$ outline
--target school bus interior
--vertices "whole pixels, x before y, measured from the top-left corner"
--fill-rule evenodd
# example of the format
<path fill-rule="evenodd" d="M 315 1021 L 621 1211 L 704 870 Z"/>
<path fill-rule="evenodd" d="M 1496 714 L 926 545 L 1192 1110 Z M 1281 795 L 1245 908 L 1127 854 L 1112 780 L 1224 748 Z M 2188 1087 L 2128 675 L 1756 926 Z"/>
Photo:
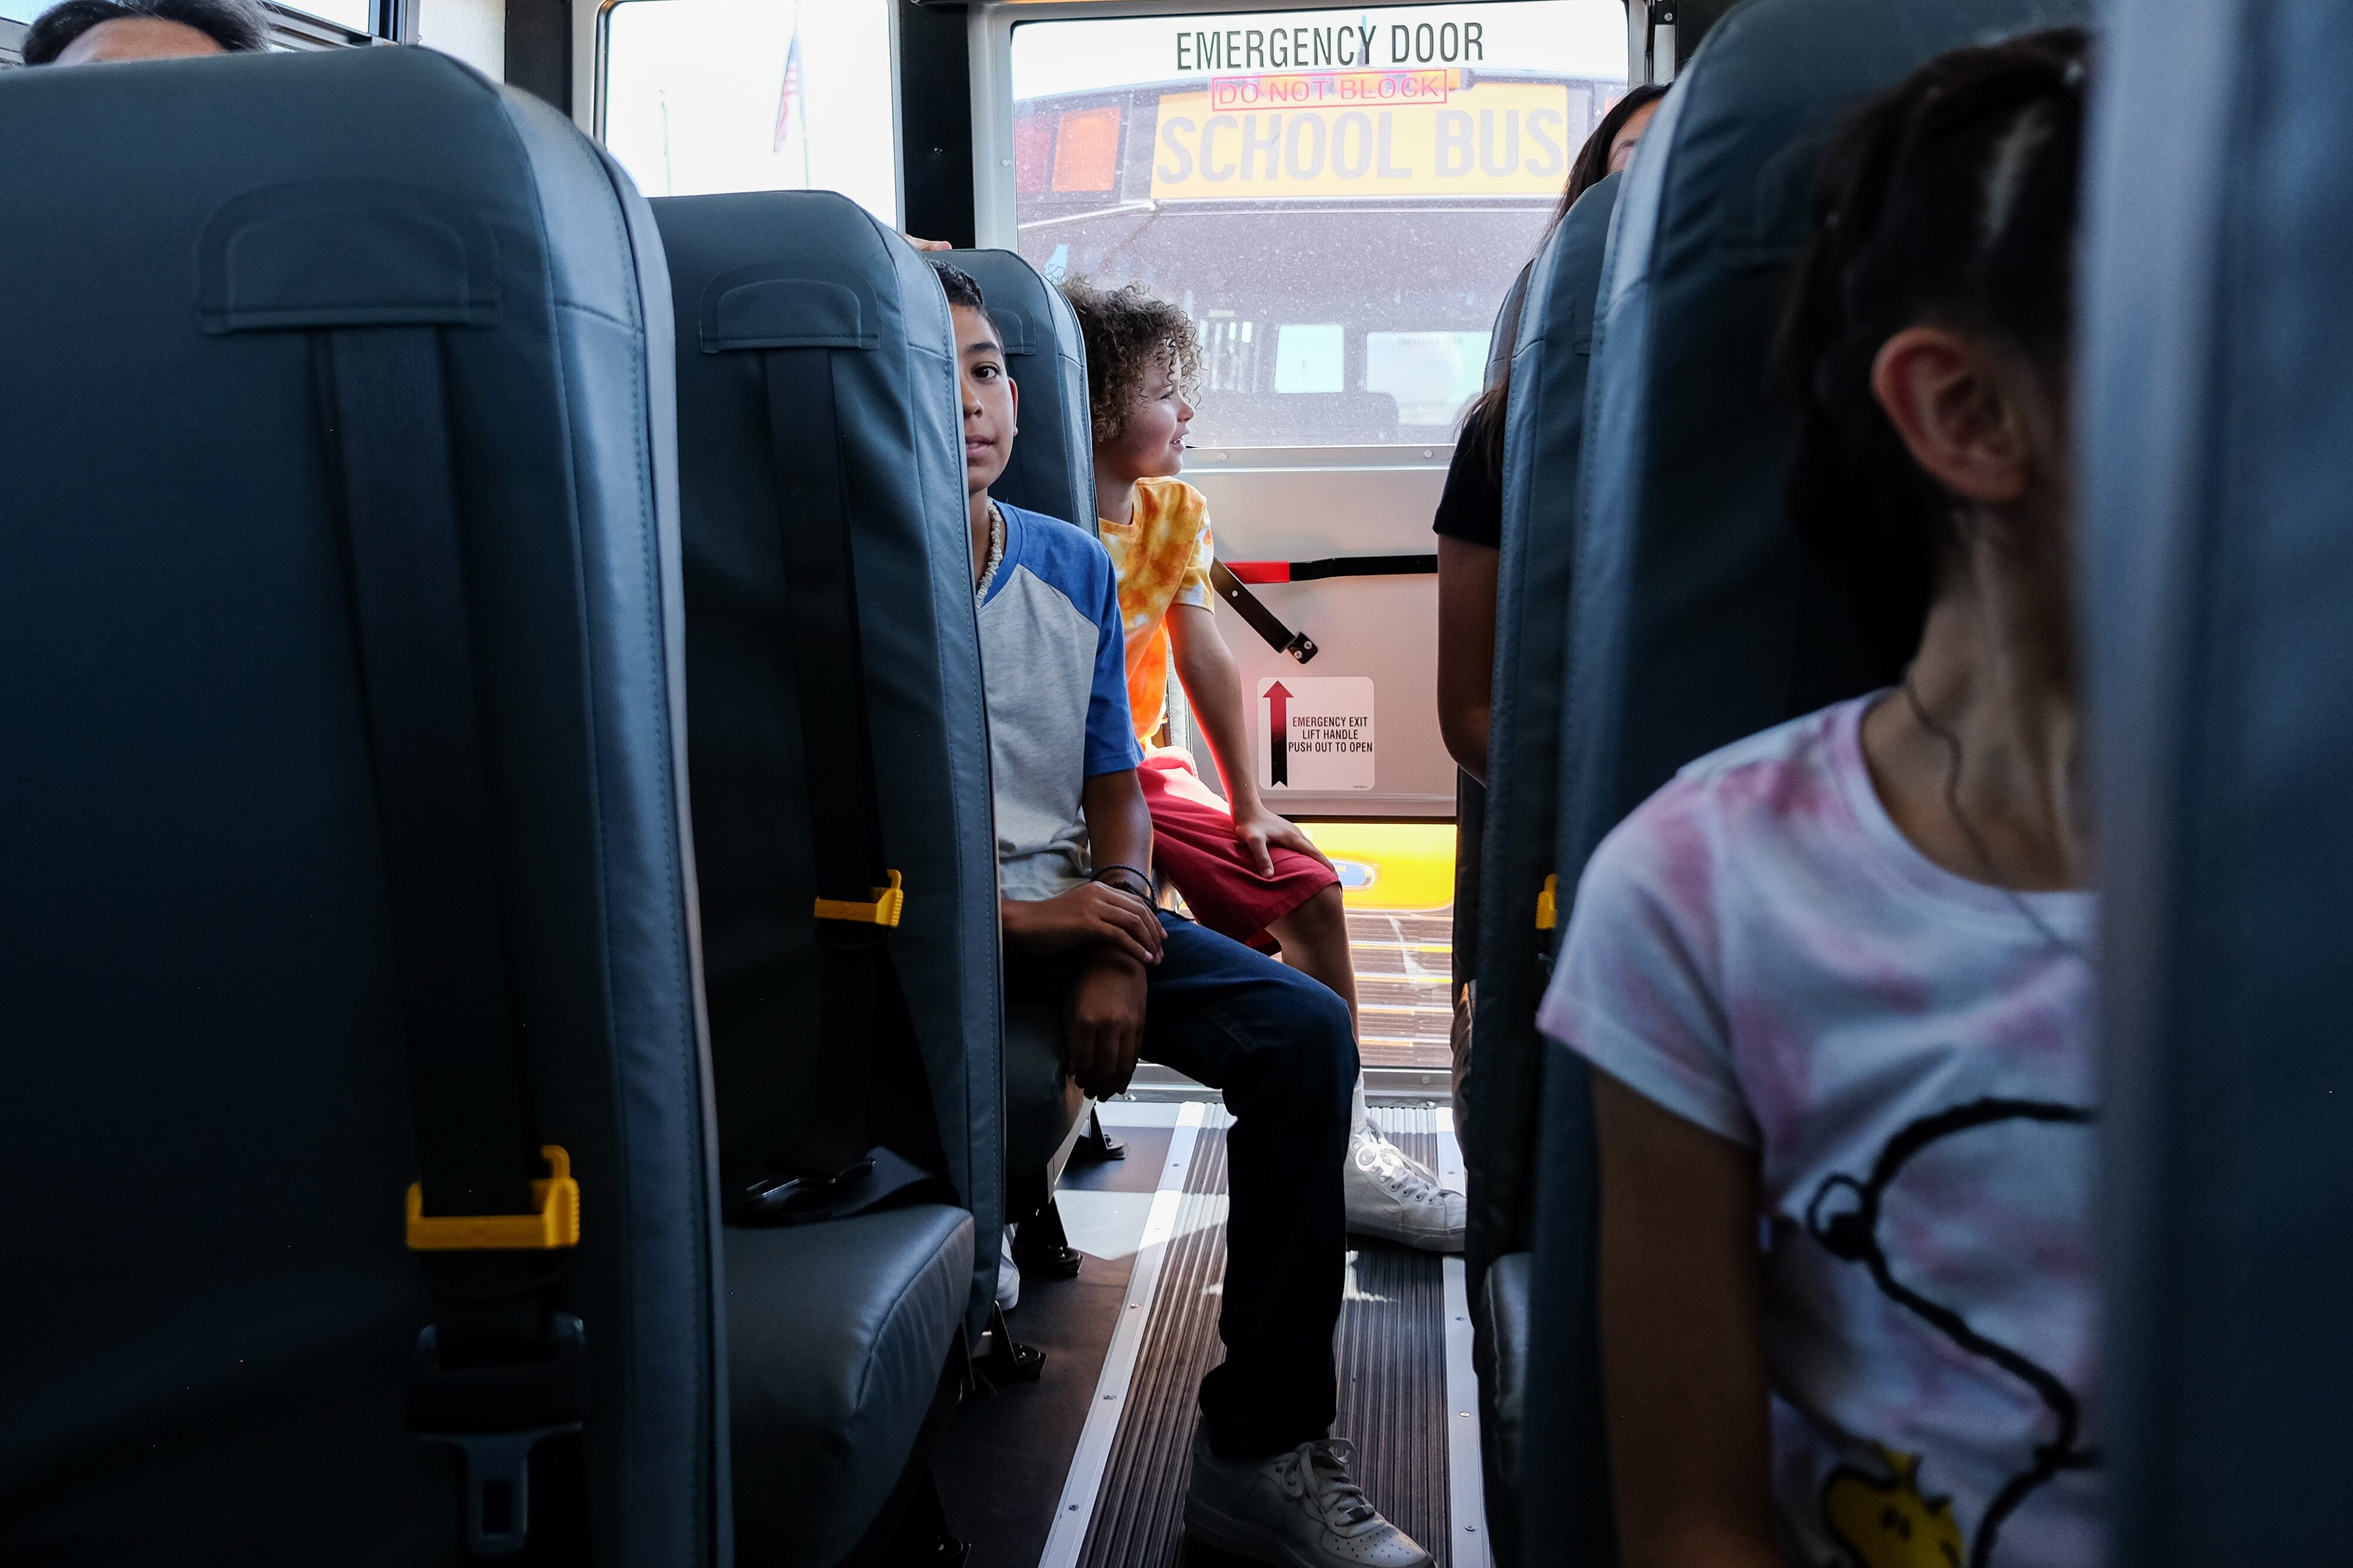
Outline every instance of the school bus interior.
<path fill-rule="evenodd" d="M 2100 1357 L 2096 1461 L 2039 1437 L 2034 1464 L 2099 1468 L 2113 1563 L 2342 1562 L 2353 1102 L 2340 984 L 2353 953 L 2347 432 L 2353 385 L 2341 281 L 2353 259 L 2353 23 L 2321 0 L 269 0 L 266 50 L 87 68 L 23 63 L 41 0 L 0 5 L 0 1180 L 11 1228 L 0 1394 L 0 1563 L 37 1564 L 531 1563 L 799 1568 L 1155 1568 L 1246 1562 L 1187 1533 L 1200 1378 L 1218 1363 L 1237 1149 L 1257 1135 L 1213 1088 L 1149 1062 L 1115 1095 L 1072 1076 L 1062 1009 L 1009 994 L 956 331 L 934 258 L 978 283 L 1020 402 L 998 501 L 1083 525 L 1099 501 L 1087 336 L 1060 285 L 1137 286 L 1180 307 L 1200 346 L 1186 479 L 1207 499 L 1255 788 L 1334 864 L 1345 910 L 1368 1126 L 1468 1206 L 1443 1248 L 1352 1234 L 1338 1267 L 1336 1420 L 1364 1499 L 1450 1568 L 1632 1568 L 1620 1548 L 1598 1287 L 1602 1205 L 1592 1069 L 1536 1024 L 1585 866 L 1628 815 L 1694 758 L 1906 676 L 1855 617 L 1856 584 L 1790 528 L 1775 330 L 1832 128 L 1946 50 L 2071 25 L 2098 37 L 2070 414 L 2097 931 Z M 1466 409 L 1509 372 L 1486 783 L 1449 755 L 1432 694 L 1441 629 L 1431 529 Z M 1629 167 L 1563 203 L 1573 159 L 1630 85 L 1669 87 Z M 1900 1511 L 1948 1520 L 1887 1449 L 1883 1535 L 1844 1542 L 1844 1568 L 1945 1562 Z M 1208 758 L 1208 732 L 1175 679 L 1157 744 Z"/>

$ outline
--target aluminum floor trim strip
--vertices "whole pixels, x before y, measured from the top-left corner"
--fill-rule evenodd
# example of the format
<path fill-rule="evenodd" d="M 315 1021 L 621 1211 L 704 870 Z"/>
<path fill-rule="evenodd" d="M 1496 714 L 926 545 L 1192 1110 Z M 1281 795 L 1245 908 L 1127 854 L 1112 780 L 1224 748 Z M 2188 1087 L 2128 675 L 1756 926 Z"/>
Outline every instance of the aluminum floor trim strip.
<path fill-rule="evenodd" d="M 1483 1512 L 1483 1480 L 1473 1340 L 1463 1260 L 1457 1255 L 1443 1259 L 1443 1285 L 1451 1568 L 1490 1568 L 1492 1557 Z M 1466 1177 L 1451 1108 L 1436 1110 L 1439 1159 L 1436 1165 L 1441 1184 L 1461 1191 Z"/>
<path fill-rule="evenodd" d="M 1115 1407 L 1119 1417 L 1092 1508 L 1066 1506 L 1057 1524 L 1088 1519 L 1076 1568 L 1176 1568 L 1187 1560 L 1182 1521 L 1199 1377 L 1220 1357 L 1216 1329 L 1225 1264 L 1227 1112 L 1212 1106 L 1200 1128 L 1145 1325 L 1145 1337 L 1121 1399 L 1099 1402 L 1091 1417 Z M 1427 1253 L 1368 1242 L 1352 1245 L 1335 1352 L 1340 1398 L 1335 1433 L 1358 1444 L 1357 1478 L 1384 1513 L 1430 1548 L 1440 1568 L 1488 1562 L 1475 1503 L 1478 1473 L 1476 1429 L 1468 1434 L 1472 1511 L 1467 1533 L 1452 1529 L 1458 1458 L 1442 1259 Z M 1440 1113 L 1430 1108 L 1375 1108 L 1374 1117 L 1401 1149 L 1433 1166 L 1440 1165 Z M 1049 1555 L 1052 1568 L 1071 1568 L 1069 1558 Z"/>
<path fill-rule="evenodd" d="M 1074 1568 L 1085 1542 L 1134 1374 L 1200 1129 L 1208 1107 L 1198 1100 L 1178 1106 L 1167 1155 L 1138 1248 L 1124 1304 L 1098 1379 L 1095 1394 L 1075 1452 L 1039 1568 Z"/>

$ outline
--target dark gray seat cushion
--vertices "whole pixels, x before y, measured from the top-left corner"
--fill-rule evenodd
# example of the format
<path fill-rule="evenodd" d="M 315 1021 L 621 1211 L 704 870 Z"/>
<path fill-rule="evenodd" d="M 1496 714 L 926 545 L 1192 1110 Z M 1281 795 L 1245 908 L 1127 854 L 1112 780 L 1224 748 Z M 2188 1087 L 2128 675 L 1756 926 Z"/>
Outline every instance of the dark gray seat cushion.
<path fill-rule="evenodd" d="M 1490 1415 L 1482 1435 L 1494 1447 L 1488 1463 L 1510 1488 L 1516 1489 L 1520 1481 L 1521 1423 L 1533 1331 L 1530 1301 L 1532 1256 L 1525 1252 L 1514 1252 L 1494 1259 L 1485 1275 L 1481 1298 L 1481 1329 L 1485 1349 L 1481 1360 L 1482 1393 L 1490 1404 Z"/>
<path fill-rule="evenodd" d="M 976 1247 L 972 1216 L 965 1209 L 921 1204 L 812 1225 L 726 1231 L 724 1258 L 736 1528 L 746 1568 L 821 1568 L 839 1561 L 872 1525 L 914 1448 L 960 1328 Z"/>

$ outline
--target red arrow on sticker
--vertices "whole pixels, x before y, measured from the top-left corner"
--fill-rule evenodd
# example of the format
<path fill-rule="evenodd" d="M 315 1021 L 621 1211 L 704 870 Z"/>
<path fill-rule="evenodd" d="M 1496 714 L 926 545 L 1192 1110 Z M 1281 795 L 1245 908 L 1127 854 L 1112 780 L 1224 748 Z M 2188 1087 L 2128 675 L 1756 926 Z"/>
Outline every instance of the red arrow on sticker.
<path fill-rule="evenodd" d="M 1266 692 L 1270 713 L 1270 730 L 1271 784 L 1287 784 L 1288 723 L 1287 704 L 1293 694 L 1278 679 Z"/>

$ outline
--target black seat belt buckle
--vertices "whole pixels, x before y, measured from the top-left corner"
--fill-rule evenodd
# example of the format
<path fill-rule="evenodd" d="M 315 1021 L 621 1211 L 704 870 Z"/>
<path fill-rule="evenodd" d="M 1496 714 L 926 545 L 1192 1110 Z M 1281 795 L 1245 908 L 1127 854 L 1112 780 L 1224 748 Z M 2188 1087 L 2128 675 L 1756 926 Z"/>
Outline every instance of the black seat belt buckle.
<path fill-rule="evenodd" d="M 552 1312 L 542 1355 L 529 1360 L 447 1364 L 439 1352 L 438 1331 L 430 1324 L 421 1331 L 413 1361 L 408 1418 L 419 1440 L 459 1448 L 464 1466 L 465 1526 L 469 1551 L 482 1557 L 509 1556 L 522 1550 L 529 1530 L 529 1459 L 533 1447 L 544 1437 L 581 1430 L 587 1407 L 584 1326 L 578 1316 Z"/>
<path fill-rule="evenodd" d="M 825 1216 L 834 1205 L 875 1171 L 876 1161 L 867 1156 L 831 1174 L 764 1177 L 748 1184 L 739 1196 L 731 1217 L 737 1225 L 751 1226 L 781 1226 Z"/>

